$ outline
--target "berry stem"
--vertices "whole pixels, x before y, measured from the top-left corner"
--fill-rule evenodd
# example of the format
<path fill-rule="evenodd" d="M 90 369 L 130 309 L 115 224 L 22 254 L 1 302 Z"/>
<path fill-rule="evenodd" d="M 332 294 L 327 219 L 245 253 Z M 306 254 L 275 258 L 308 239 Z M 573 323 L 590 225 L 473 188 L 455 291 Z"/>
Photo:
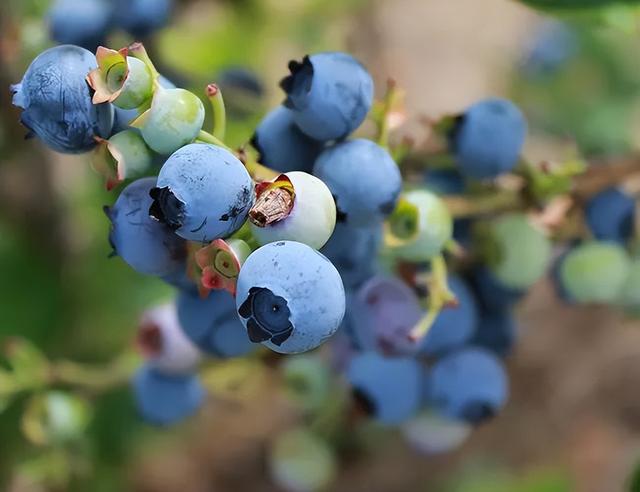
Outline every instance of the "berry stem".
<path fill-rule="evenodd" d="M 138 355 L 132 352 L 126 352 L 105 366 L 100 366 L 88 365 L 68 360 L 62 360 L 51 363 L 50 370 L 50 385 L 69 385 L 99 392 L 127 384 L 139 363 L 139 359 Z"/>
<path fill-rule="evenodd" d="M 232 152 L 234 151 L 229 147 L 221 140 L 212 134 L 207 132 L 201 129 L 196 139 L 196 140 L 200 142 L 212 144 L 226 149 Z"/>
<path fill-rule="evenodd" d="M 428 333 L 435 320 L 442 309 L 447 305 L 455 302 L 455 297 L 448 288 L 447 279 L 447 268 L 445 260 L 442 255 L 438 255 L 431 260 L 431 267 L 432 271 L 429 283 L 429 289 L 428 308 L 426 313 L 418 322 L 409 334 L 409 338 L 415 342 L 424 338 Z"/>
<path fill-rule="evenodd" d="M 216 84 L 209 84 L 206 89 L 206 93 L 211 105 L 213 113 L 213 125 L 212 134 L 222 141 L 224 139 L 226 131 L 226 113 L 225 106 L 221 90 L 219 88 Z"/>

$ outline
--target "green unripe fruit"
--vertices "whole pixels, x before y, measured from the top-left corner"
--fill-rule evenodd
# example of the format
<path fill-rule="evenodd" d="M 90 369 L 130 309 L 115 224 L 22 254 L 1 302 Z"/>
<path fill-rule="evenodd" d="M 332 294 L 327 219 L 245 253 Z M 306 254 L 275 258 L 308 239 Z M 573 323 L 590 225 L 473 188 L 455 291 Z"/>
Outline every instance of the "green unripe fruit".
<path fill-rule="evenodd" d="M 114 105 L 122 109 L 134 109 L 140 106 L 152 96 L 153 92 L 153 80 L 148 68 L 144 62 L 136 58 L 131 57 L 127 57 L 127 61 L 129 72 L 122 85 L 122 80 L 118 74 L 110 72 L 106 79 L 107 86 L 114 92 L 121 86 L 120 92 L 118 96 L 113 102 Z"/>

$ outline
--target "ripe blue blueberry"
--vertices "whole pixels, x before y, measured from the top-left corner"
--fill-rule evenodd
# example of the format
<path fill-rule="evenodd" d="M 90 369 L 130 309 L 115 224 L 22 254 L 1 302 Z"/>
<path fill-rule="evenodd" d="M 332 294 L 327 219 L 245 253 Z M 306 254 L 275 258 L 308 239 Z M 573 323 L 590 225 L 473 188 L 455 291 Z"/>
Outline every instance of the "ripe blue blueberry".
<path fill-rule="evenodd" d="M 457 195 L 464 194 L 466 188 L 464 178 L 457 169 L 449 169 L 429 168 L 424 174 L 424 180 L 426 188 L 435 193 L 442 195 Z"/>
<path fill-rule="evenodd" d="M 99 45 L 103 43 L 110 29 L 113 8 L 110 1 L 106 0 L 55 0 L 48 11 L 48 23 L 51 38 L 59 44 L 71 44 L 80 46 L 94 52 Z"/>
<path fill-rule="evenodd" d="M 258 108 L 260 108 L 262 100 L 265 95 L 263 83 L 258 74 L 249 68 L 238 66 L 231 66 L 222 70 L 215 78 L 216 83 L 224 96 L 224 99 L 227 115 L 233 118 L 243 118 L 256 113 Z"/>
<path fill-rule="evenodd" d="M 190 144 L 180 149 L 170 156 L 159 172 L 157 186 L 151 192 L 153 203 L 149 211 L 151 215 L 171 228 L 180 236 L 192 241 L 209 242 L 215 239 L 227 237 L 242 226 L 253 203 L 254 194 L 252 180 L 242 163 L 230 152 L 220 147 L 208 144 Z"/>
<path fill-rule="evenodd" d="M 376 351 L 386 356 L 405 355 L 411 355 L 417 352 L 419 345 L 412 341 L 408 335 L 423 315 L 423 310 L 417 297 L 413 290 L 401 280 L 391 277 L 375 276 L 364 283 L 358 290 L 349 304 L 350 312 L 348 316 L 350 329 L 356 346 L 361 350 Z"/>
<path fill-rule="evenodd" d="M 552 75 L 575 56 L 579 50 L 579 41 L 576 33 L 565 23 L 555 20 L 543 22 L 536 30 L 530 44 L 526 48 L 522 61 L 523 71 L 529 77 L 540 77 Z"/>
<path fill-rule="evenodd" d="M 376 261 L 382 240 L 382 224 L 375 224 L 361 227 L 357 227 L 338 222 L 332 235 L 321 251 L 334 265 L 338 270 L 346 288 L 355 288 L 374 275 L 377 269 Z"/>
<path fill-rule="evenodd" d="M 183 374 L 193 372 L 202 358 L 198 349 L 185 334 L 179 323 L 175 303 L 168 303 L 147 310 L 143 315 L 138 328 L 137 341 L 138 346 L 152 367 L 165 374 Z"/>
<path fill-rule="evenodd" d="M 307 245 L 292 241 L 281 241 L 263 246 L 251 254 L 242 266 L 238 279 L 236 301 L 238 312 L 252 341 L 261 342 L 272 350 L 282 353 L 295 353 L 308 351 L 320 345 L 338 329 L 345 312 L 345 293 L 338 271 L 325 257 Z"/>
<path fill-rule="evenodd" d="M 418 409 L 421 402 L 421 393 L 422 382 L 420 365 L 415 358 L 386 358 L 374 352 L 364 352 L 355 356 L 351 361 L 347 371 L 347 379 L 351 386 L 357 404 L 370 416 L 381 423 L 389 425 L 399 424 L 413 416 Z"/>
<path fill-rule="evenodd" d="M 282 106 L 279 106 L 266 115 L 257 127 L 251 141 L 252 145 L 259 153 L 259 162 L 271 168 L 281 172 L 298 171 L 311 172 L 315 161 L 323 148 L 323 144 L 308 137 L 300 131 L 294 123 L 292 111 Z"/>
<path fill-rule="evenodd" d="M 512 349 L 515 343 L 517 334 L 517 327 L 515 319 L 510 309 L 502 309 L 497 311 L 482 311 L 479 320 L 478 326 L 474 336 L 471 342 L 473 345 L 487 349 L 499 356 L 503 357 L 508 355 Z"/>
<path fill-rule="evenodd" d="M 165 426 L 177 423 L 195 414 L 204 401 L 205 392 L 196 375 L 191 374 L 183 375 L 168 375 L 145 363 L 136 373 L 132 382 L 135 403 L 140 416 L 149 423 L 161 426 Z"/>
<path fill-rule="evenodd" d="M 502 408 L 506 401 L 508 392 L 508 383 L 505 371 L 499 360 L 491 353 L 483 349 L 469 347 L 451 353 L 439 360 L 432 368 L 427 380 L 427 400 L 438 412 L 447 417 L 461 420 L 474 424 L 480 424 L 493 416 Z"/>
<path fill-rule="evenodd" d="M 471 339 L 478 325 L 478 311 L 476 299 L 466 282 L 457 276 L 452 275 L 447 279 L 450 290 L 456 297 L 458 305 L 454 307 L 445 307 L 439 314 L 422 343 L 421 352 L 431 356 L 441 354 L 463 345 Z"/>
<path fill-rule="evenodd" d="M 354 58 L 348 54 L 337 52 L 325 52 L 305 57 L 302 62 L 290 61 L 289 68 L 291 74 L 283 79 L 280 85 L 287 95 L 285 106 L 293 110 L 295 123 L 305 134 L 319 141 L 325 141 L 344 138 L 361 125 L 373 102 L 373 81 L 366 69 Z"/>
<path fill-rule="evenodd" d="M 153 204 L 149 194 L 156 184 L 156 179 L 152 177 L 140 179 L 128 185 L 122 192 L 112 207 L 105 207 L 105 211 L 111 223 L 111 229 L 109 235 L 109 241 L 115 253 L 138 272 L 149 275 L 162 276 L 173 274 L 183 269 L 186 255 L 186 244 L 183 239 L 174 234 L 172 230 L 165 225 L 152 219 L 149 215 L 149 207 Z"/>
<path fill-rule="evenodd" d="M 97 67 L 95 56 L 85 49 L 70 45 L 61 45 L 46 50 L 33 60 L 20 83 L 11 86 L 14 105 L 23 109 L 20 120 L 30 131 L 41 139 L 47 146 L 56 151 L 71 154 L 89 152 L 96 144 L 95 136 L 106 138 L 110 137 L 113 120 L 113 107 L 108 104 L 93 105 L 89 88 L 85 79 L 88 73 Z"/>
<path fill-rule="evenodd" d="M 248 354 L 258 347 L 250 341 L 244 328 L 237 315 L 234 298 L 227 292 L 222 290 L 215 290 L 210 292 L 206 298 L 202 298 L 195 293 L 181 291 L 177 299 L 177 313 L 180 324 L 186 335 L 203 351 L 220 358 L 240 357 Z"/>
<path fill-rule="evenodd" d="M 468 177 L 477 179 L 492 178 L 512 170 L 518 162 L 526 136 L 527 128 L 526 120 L 519 108 L 509 101 L 497 98 L 490 98 L 478 102 L 471 106 L 460 116 L 452 133 L 450 142 L 454 156 L 461 172 Z"/>
<path fill-rule="evenodd" d="M 509 288 L 505 286 L 484 266 L 481 265 L 474 268 L 469 275 L 469 280 L 479 302 L 484 309 L 494 311 L 498 311 L 512 306 L 524 297 L 526 290 Z"/>
<path fill-rule="evenodd" d="M 386 150 L 372 141 L 365 139 L 355 139 L 336 144 L 324 150 L 317 159 L 313 171 L 316 176 L 326 183 L 334 196 L 338 213 L 337 220 L 355 226 L 363 226 L 383 221 L 394 209 L 401 191 L 402 179 L 398 167 Z"/>
<path fill-rule="evenodd" d="M 172 12 L 173 4 L 173 0 L 117 0 L 117 5 L 115 11 L 115 20 L 116 24 L 136 38 L 141 39 L 147 37 L 155 31 L 163 27 L 168 21 Z"/>
<path fill-rule="evenodd" d="M 633 231 L 633 226 L 635 218 L 635 200 L 629 195 L 619 188 L 611 187 L 599 193 L 589 200 L 585 208 L 585 213 L 587 224 L 596 239 L 606 241 L 612 241 L 620 243 L 625 243 L 631 238 Z"/>

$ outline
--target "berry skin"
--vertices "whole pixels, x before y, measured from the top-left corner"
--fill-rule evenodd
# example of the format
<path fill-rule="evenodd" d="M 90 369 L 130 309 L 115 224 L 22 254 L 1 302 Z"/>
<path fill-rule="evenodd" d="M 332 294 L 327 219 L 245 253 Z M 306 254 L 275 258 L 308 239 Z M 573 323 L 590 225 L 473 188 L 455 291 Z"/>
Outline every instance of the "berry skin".
<path fill-rule="evenodd" d="M 280 240 L 288 240 L 301 242 L 319 250 L 329 239 L 334 229 L 336 221 L 336 212 L 335 203 L 330 191 L 322 181 L 314 176 L 304 172 L 294 171 L 284 174 L 290 181 L 295 194 L 293 206 L 288 216 L 283 219 L 261 227 L 251 223 L 251 230 L 258 243 L 262 245 Z"/>
<path fill-rule="evenodd" d="M 391 217 L 389 222 L 392 233 L 405 241 L 392 249 L 392 254 L 397 257 L 411 262 L 427 261 L 441 252 L 447 241 L 451 239 L 453 228 L 452 218 L 445 204 L 437 195 L 425 190 L 414 190 L 402 194 L 401 203 Z"/>
<path fill-rule="evenodd" d="M 508 308 L 512 306 L 522 299 L 527 292 L 524 290 L 507 288 L 484 266 L 481 265 L 473 269 L 469 276 L 469 280 L 480 304 L 484 310 L 495 311 L 500 311 Z"/>
<path fill-rule="evenodd" d="M 257 127 L 251 141 L 252 145 L 260 153 L 259 162 L 271 168 L 281 172 L 300 171 L 311 172 L 316 159 L 324 147 L 322 143 L 314 140 L 303 134 L 294 124 L 292 111 L 282 106 L 279 106 L 266 115 Z"/>
<path fill-rule="evenodd" d="M 197 366 L 201 359 L 200 351 L 185 335 L 179 323 L 175 304 L 169 303 L 147 310 L 143 315 L 138 328 L 137 341 L 139 347 L 147 359 L 150 366 L 165 374 L 183 374 L 192 372 Z"/>
<path fill-rule="evenodd" d="M 346 374 L 357 402 L 371 417 L 382 424 L 393 425 L 401 423 L 414 415 L 418 409 L 421 401 L 421 369 L 418 362 L 412 358 L 386 358 L 374 352 L 363 352 L 352 359 Z"/>
<path fill-rule="evenodd" d="M 114 113 L 113 134 L 126 130 L 134 129 L 129 126 L 141 113 L 136 109 L 122 109 L 114 105 Z M 160 86 L 166 89 L 172 89 L 177 87 L 164 76 L 160 75 L 158 79 Z M 135 131 L 139 131 L 136 128 Z"/>
<path fill-rule="evenodd" d="M 115 10 L 115 23 L 134 37 L 138 39 L 144 38 L 166 25 L 170 18 L 173 6 L 173 0 L 117 0 L 117 6 Z"/>
<path fill-rule="evenodd" d="M 73 44 L 94 52 L 98 46 L 102 44 L 108 33 L 111 26 L 112 6 L 108 0 L 56 0 L 51 6 L 48 13 L 48 23 L 51 38 L 59 44 Z"/>
<path fill-rule="evenodd" d="M 88 73 L 97 67 L 95 56 L 85 49 L 71 45 L 61 45 L 46 50 L 33 60 L 20 83 L 11 86 L 14 105 L 23 109 L 20 120 L 31 132 L 37 136 L 50 148 L 61 153 L 76 154 L 90 151 L 96 144 L 95 136 L 106 138 L 110 137 L 113 120 L 113 110 L 110 104 L 94 105 L 85 79 Z"/>
<path fill-rule="evenodd" d="M 609 188 L 595 195 L 586 205 L 585 209 L 586 221 L 594 237 L 599 240 L 606 241 L 612 241 L 620 243 L 625 243 L 631 238 L 633 230 L 633 226 L 635 218 L 635 200 L 623 191 L 617 188 Z"/>
<path fill-rule="evenodd" d="M 409 334 L 413 328 L 423 316 L 423 311 L 418 298 L 411 288 L 398 279 L 376 276 L 364 283 L 349 304 L 349 313 L 347 317 L 353 340 L 358 349 L 376 351 L 386 356 L 405 355 L 411 355 L 416 353 L 419 346 L 409 339 Z"/>
<path fill-rule="evenodd" d="M 507 288 L 515 290 L 524 290 L 530 287 L 544 275 L 551 258 L 551 245 L 549 240 L 542 231 L 532 225 L 525 214 L 513 213 L 501 217 L 493 221 L 489 226 L 488 234 L 482 241 L 483 255 L 489 270 L 499 282 Z"/>
<path fill-rule="evenodd" d="M 263 246 L 252 253 L 241 268 L 237 284 L 236 306 L 240 317 L 247 330 L 252 341 L 261 342 L 270 349 L 280 353 L 296 353 L 308 351 L 320 345 L 338 329 L 345 313 L 345 292 L 338 271 L 325 257 L 305 244 L 292 241 L 281 241 Z"/>
<path fill-rule="evenodd" d="M 150 190 L 156 185 L 156 179 L 152 177 L 140 179 L 130 184 L 123 190 L 113 206 L 104 210 L 111 222 L 111 229 L 109 235 L 109 241 L 115 253 L 135 270 L 145 275 L 163 276 L 172 274 L 184 268 L 184 259 L 186 255 L 186 246 L 185 241 L 176 235 L 165 225 L 152 219 L 148 213 L 152 201 L 149 195 Z"/>
<path fill-rule="evenodd" d="M 483 311 L 480 316 L 480 320 L 476 331 L 471 343 L 475 346 L 484 348 L 492 352 L 501 357 L 507 356 L 511 351 L 515 343 L 517 335 L 517 327 L 515 319 L 511 310 L 507 309 L 496 311 Z"/>
<path fill-rule="evenodd" d="M 341 223 L 337 223 L 332 235 L 321 251 L 335 266 L 338 270 L 346 288 L 351 289 L 356 288 L 375 274 L 377 270 L 376 261 L 382 240 L 382 224 L 377 224 L 361 227 L 356 227 Z"/>
<path fill-rule="evenodd" d="M 518 107 L 509 101 L 497 98 L 490 98 L 478 102 L 467 109 L 457 122 L 450 139 L 451 149 L 461 172 L 468 177 L 477 179 L 492 178 L 512 170 L 518 162 L 526 136 L 527 128 L 526 120 Z"/>
<path fill-rule="evenodd" d="M 427 380 L 427 400 L 442 415 L 449 418 L 462 420 L 477 425 L 492 417 L 502 408 L 506 401 L 508 392 L 508 383 L 505 371 L 499 360 L 489 352 L 483 349 L 468 347 L 449 354 L 439 360 L 432 368 Z"/>
<path fill-rule="evenodd" d="M 450 289 L 456 297 L 458 303 L 457 307 L 445 307 L 439 314 L 423 341 L 421 348 L 421 353 L 431 356 L 438 355 L 463 345 L 468 342 L 475 333 L 478 323 L 478 311 L 476 299 L 465 281 L 456 276 L 449 276 L 447 281 Z"/>
<path fill-rule="evenodd" d="M 204 402 L 205 391 L 197 377 L 193 374 L 181 375 L 170 375 L 162 373 L 148 364 L 144 364 L 135 374 L 132 383 L 135 404 L 140 416 L 149 423 L 160 426 L 175 424 L 195 414 Z"/>
<path fill-rule="evenodd" d="M 237 316 L 234 299 L 228 292 L 215 290 L 210 292 L 206 298 L 201 298 L 197 294 L 181 291 L 177 300 L 177 314 L 180 324 L 188 338 L 203 351 L 220 358 L 240 357 L 249 354 L 258 347 L 248 339 L 247 333 Z"/>
<path fill-rule="evenodd" d="M 327 185 L 335 199 L 338 212 L 338 222 L 344 222 L 353 226 L 364 226 L 383 221 L 394 210 L 402 185 L 402 179 L 398 167 L 386 150 L 372 141 L 365 139 L 356 139 L 339 143 L 324 150 L 316 160 L 313 173 Z"/>
<path fill-rule="evenodd" d="M 425 455 L 435 455 L 450 452 L 458 448 L 464 443 L 471 433 L 473 429 L 468 423 L 456 420 L 449 419 L 428 411 L 424 411 L 415 417 L 402 424 L 401 429 L 406 442 L 415 450 Z"/>
<path fill-rule="evenodd" d="M 325 52 L 305 57 L 301 63 L 293 61 L 288 64 L 291 74 L 283 79 L 280 85 L 287 95 L 284 105 L 293 110 L 295 123 L 305 134 L 319 141 L 326 141 L 344 138 L 361 125 L 370 109 L 373 101 L 373 81 L 366 69 L 354 58 L 348 54 L 337 52 Z"/>
<path fill-rule="evenodd" d="M 151 193 L 154 200 L 149 212 L 154 217 L 174 229 L 177 234 L 186 239 L 204 243 L 229 236 L 242 226 L 253 203 L 253 184 L 251 178 L 242 163 L 230 152 L 220 147 L 208 144 L 190 144 L 177 151 L 169 157 L 159 172 L 157 186 Z"/>
<path fill-rule="evenodd" d="M 269 455 L 269 464 L 270 473 L 275 483 L 286 492 L 309 492 L 327 490 L 336 475 L 337 466 L 332 450 L 326 443 L 311 432 L 303 428 L 294 428 L 279 434 L 271 447 Z"/>
<path fill-rule="evenodd" d="M 617 300 L 629 272 L 630 262 L 625 250 L 617 244 L 601 242 L 589 242 L 578 246 L 565 255 L 558 267 L 559 280 L 563 291 L 571 301 L 579 303 L 612 303 Z"/>
<path fill-rule="evenodd" d="M 135 128 L 139 128 L 145 141 L 152 149 L 160 154 L 167 155 L 173 153 L 194 140 L 201 130 L 205 114 L 203 103 L 198 97 L 186 90 L 178 88 L 174 89 L 165 89 L 158 87 L 155 91 L 150 108 L 130 124 Z"/>

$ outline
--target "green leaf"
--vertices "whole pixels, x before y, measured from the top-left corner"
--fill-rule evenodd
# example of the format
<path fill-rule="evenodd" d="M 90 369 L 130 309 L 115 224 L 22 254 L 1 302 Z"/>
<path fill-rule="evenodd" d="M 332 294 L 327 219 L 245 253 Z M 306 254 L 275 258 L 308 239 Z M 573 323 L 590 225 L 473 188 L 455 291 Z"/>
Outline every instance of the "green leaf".
<path fill-rule="evenodd" d="M 521 2 L 538 9 L 547 10 L 565 11 L 591 9 L 597 9 L 623 5 L 640 5 L 640 0 L 520 0 Z"/>

